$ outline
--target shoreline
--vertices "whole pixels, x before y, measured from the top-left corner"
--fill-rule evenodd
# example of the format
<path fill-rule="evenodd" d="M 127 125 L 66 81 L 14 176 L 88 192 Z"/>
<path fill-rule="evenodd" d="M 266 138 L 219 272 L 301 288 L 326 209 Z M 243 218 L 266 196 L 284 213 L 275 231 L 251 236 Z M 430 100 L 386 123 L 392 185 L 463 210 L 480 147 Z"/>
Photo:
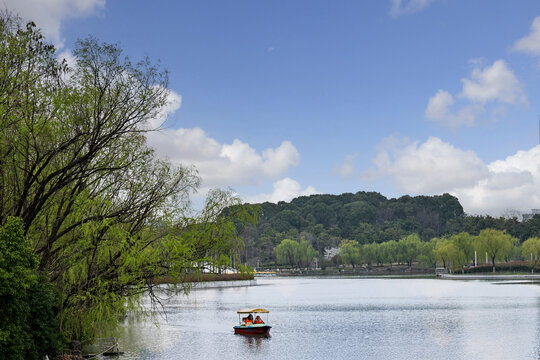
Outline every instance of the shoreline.
<path fill-rule="evenodd" d="M 242 287 L 247 286 L 257 286 L 257 279 L 253 279 L 251 280 L 229 280 L 211 281 L 199 282 L 191 283 L 191 287 L 190 290 L 198 290 L 218 288 Z"/>
<path fill-rule="evenodd" d="M 439 274 L 437 277 L 444 280 L 523 280 L 540 281 L 540 274 L 517 274 L 513 275 L 509 274 L 502 274 L 498 275 L 496 274 L 486 275 L 470 274 L 472 275 L 458 274 Z"/>

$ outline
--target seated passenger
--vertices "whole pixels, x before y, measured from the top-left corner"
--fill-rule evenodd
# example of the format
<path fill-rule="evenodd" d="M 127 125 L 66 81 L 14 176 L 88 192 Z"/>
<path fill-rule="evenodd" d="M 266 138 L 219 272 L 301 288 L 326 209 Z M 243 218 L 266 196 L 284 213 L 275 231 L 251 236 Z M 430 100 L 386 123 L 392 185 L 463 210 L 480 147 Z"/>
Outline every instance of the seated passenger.
<path fill-rule="evenodd" d="M 264 322 L 258 314 L 255 319 L 254 324 L 264 324 Z"/>

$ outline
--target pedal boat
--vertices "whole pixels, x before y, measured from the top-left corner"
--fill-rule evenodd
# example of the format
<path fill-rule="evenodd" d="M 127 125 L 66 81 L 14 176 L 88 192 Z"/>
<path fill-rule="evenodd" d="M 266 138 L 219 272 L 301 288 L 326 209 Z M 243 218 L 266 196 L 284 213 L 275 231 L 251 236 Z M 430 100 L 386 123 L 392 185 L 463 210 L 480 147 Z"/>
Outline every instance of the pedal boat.
<path fill-rule="evenodd" d="M 239 316 L 239 325 L 234 326 L 234 330 L 235 334 L 250 335 L 269 335 L 270 330 L 272 327 L 267 324 L 268 320 L 268 315 L 269 311 L 265 309 L 260 308 L 249 309 L 243 309 L 236 311 Z M 243 321 L 242 316 L 244 316 L 244 319 L 251 314 L 254 320 L 257 314 L 267 314 L 266 321 L 258 324 L 252 323 L 246 325 L 246 321 Z"/>

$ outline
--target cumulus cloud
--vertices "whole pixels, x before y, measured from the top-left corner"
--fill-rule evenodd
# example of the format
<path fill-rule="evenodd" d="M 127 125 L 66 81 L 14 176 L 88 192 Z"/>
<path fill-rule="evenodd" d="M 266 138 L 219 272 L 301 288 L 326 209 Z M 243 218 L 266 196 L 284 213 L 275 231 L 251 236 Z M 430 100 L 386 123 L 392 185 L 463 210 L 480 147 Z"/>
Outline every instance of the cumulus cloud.
<path fill-rule="evenodd" d="M 105 0 L 4 0 L 3 5 L 10 10 L 14 11 L 26 21 L 34 21 L 39 28 L 41 28 L 45 36 L 59 48 L 63 48 L 63 40 L 60 33 L 61 22 L 67 19 L 79 18 L 95 14 L 105 6 Z"/>
<path fill-rule="evenodd" d="M 493 117 L 505 113 L 505 105 L 525 104 L 527 100 L 521 83 L 516 77 L 514 73 L 503 60 L 497 60 L 491 66 L 481 67 L 480 62 L 475 62 L 475 67 L 472 71 L 470 77 L 461 79 L 463 90 L 455 97 L 447 91 L 441 89 L 433 96 L 429 100 L 424 114 L 427 119 L 449 128 L 454 129 L 461 126 L 473 126 L 478 116 L 485 113 L 488 109 L 488 102 L 495 106 L 491 113 Z M 459 100 L 459 108 L 454 110 L 456 101 Z"/>
<path fill-rule="evenodd" d="M 276 203 L 280 201 L 290 201 L 295 198 L 301 196 L 307 196 L 320 193 L 313 187 L 309 186 L 303 189 L 300 184 L 296 181 L 288 177 L 275 182 L 274 181 L 273 188 L 273 192 L 269 194 L 261 194 L 250 197 L 246 197 L 245 201 L 249 203 L 254 203 L 271 202 Z"/>
<path fill-rule="evenodd" d="M 388 149 L 381 149 L 373 161 L 373 167 L 362 174 L 364 179 L 373 180 L 385 177 L 392 182 L 397 190 L 405 193 L 430 195 L 448 192 L 458 197 L 466 212 L 474 214 L 487 214 L 498 216 L 510 208 L 525 211 L 540 206 L 540 145 L 526 151 L 519 151 L 503 160 L 499 160 L 486 164 L 472 151 L 461 150 L 438 138 L 431 137 L 424 143 L 415 142 Z"/>
<path fill-rule="evenodd" d="M 470 79 L 466 78 L 462 78 L 463 88 L 459 96 L 471 101 L 484 104 L 488 101 L 498 101 L 510 104 L 522 103 L 526 101 L 525 96 L 522 90 L 522 85 L 515 76 L 513 71 L 509 68 L 503 60 L 497 60 L 489 67 L 483 69 L 476 67 L 471 74 Z"/>
<path fill-rule="evenodd" d="M 489 177 L 485 178 L 474 187 L 470 188 L 456 190 L 456 194 L 460 199 L 464 207 L 468 208 L 471 213 L 477 213 L 490 212 L 495 215 L 502 214 L 507 208 L 517 209 L 523 211 L 527 211 L 533 208 L 538 208 L 540 201 L 540 145 L 526 151 L 519 151 L 503 160 L 498 160 L 493 162 L 488 165 L 489 173 Z M 484 211 L 484 209 L 489 209 L 489 211 Z"/>
<path fill-rule="evenodd" d="M 220 187 L 255 184 L 268 179 L 276 179 L 285 174 L 291 166 L 299 165 L 300 157 L 298 151 L 290 141 L 282 141 L 280 145 L 275 148 L 270 148 L 259 153 L 247 143 L 236 138 L 231 144 L 222 144 L 210 137 L 199 126 L 191 129 L 165 129 L 147 134 L 149 145 L 154 147 L 158 156 L 169 159 L 172 163 L 180 165 L 194 165 L 202 178 L 203 187 Z"/>
<path fill-rule="evenodd" d="M 397 17 L 404 15 L 413 13 L 418 12 L 426 8 L 436 0 L 391 0 L 390 16 Z"/>
<path fill-rule="evenodd" d="M 161 127 L 165 122 L 169 116 L 176 112 L 181 106 L 182 102 L 182 96 L 171 89 L 167 89 L 166 92 L 167 99 L 166 100 L 166 104 L 162 107 L 160 111 L 155 118 L 149 120 L 147 125 L 149 129 L 157 129 Z"/>
<path fill-rule="evenodd" d="M 227 187 L 252 184 L 258 184 L 263 181 L 277 179 L 285 174 L 291 166 L 299 165 L 300 156 L 297 150 L 290 141 L 282 141 L 279 146 L 259 152 L 248 144 L 238 139 L 234 139 L 231 144 L 222 144 L 206 134 L 204 130 L 199 127 L 189 129 L 183 128 L 175 129 L 165 127 L 147 134 L 148 144 L 155 149 L 157 156 L 170 160 L 173 164 L 188 166 L 194 165 L 202 179 L 203 190 L 214 187 Z M 169 116 L 180 108 L 182 99 L 180 95 L 169 89 L 167 93 L 167 103 L 155 119 L 151 119 L 146 126 L 150 129 L 159 129 Z"/>
<path fill-rule="evenodd" d="M 473 186 L 477 182 L 486 177 L 488 170 L 482 161 L 471 151 L 460 150 L 436 137 L 430 137 L 427 141 L 421 144 L 414 142 L 402 147 L 387 149 L 381 149 L 373 161 L 374 168 L 363 173 L 363 177 L 367 179 L 374 179 L 382 177 L 390 177 L 397 189 L 405 193 L 420 194 L 435 194 L 461 187 Z"/>
<path fill-rule="evenodd" d="M 461 126 L 474 126 L 476 116 L 484 111 L 483 107 L 472 104 L 465 106 L 453 114 L 450 108 L 454 105 L 455 101 L 454 97 L 448 92 L 444 90 L 439 90 L 434 96 L 429 99 L 427 107 L 425 111 L 425 116 L 428 120 L 432 120 L 448 128 L 454 129 Z"/>
<path fill-rule="evenodd" d="M 358 156 L 358 154 L 349 154 L 345 156 L 344 161 L 340 164 L 334 167 L 333 172 L 333 173 L 338 175 L 342 177 L 349 177 L 353 175 L 355 168 L 355 163 L 356 159 Z"/>
<path fill-rule="evenodd" d="M 516 41 L 516 42 L 512 48 L 515 51 L 527 53 L 532 54 L 530 55 L 540 56 L 540 15 L 534 19 L 532 24 L 530 33 L 526 36 Z"/>

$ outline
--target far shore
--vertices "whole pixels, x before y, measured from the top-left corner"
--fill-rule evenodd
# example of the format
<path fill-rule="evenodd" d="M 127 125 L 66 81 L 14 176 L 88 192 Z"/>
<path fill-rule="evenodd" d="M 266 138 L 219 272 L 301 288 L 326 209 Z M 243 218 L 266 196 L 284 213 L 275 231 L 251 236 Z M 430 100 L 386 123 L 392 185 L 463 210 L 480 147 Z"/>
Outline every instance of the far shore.
<path fill-rule="evenodd" d="M 453 280 L 533 280 L 540 281 L 540 274 L 499 274 L 495 273 L 493 274 L 439 274 L 438 277 L 442 279 Z"/>

